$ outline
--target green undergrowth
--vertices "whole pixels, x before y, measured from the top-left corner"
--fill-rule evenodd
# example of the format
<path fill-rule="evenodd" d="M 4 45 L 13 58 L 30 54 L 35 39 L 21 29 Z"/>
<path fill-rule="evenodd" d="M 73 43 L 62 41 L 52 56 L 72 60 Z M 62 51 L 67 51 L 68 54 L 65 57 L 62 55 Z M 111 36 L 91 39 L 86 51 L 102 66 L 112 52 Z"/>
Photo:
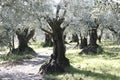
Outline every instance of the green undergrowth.
<path fill-rule="evenodd" d="M 29 45 L 31 46 L 29 47 L 36 48 L 42 48 L 42 47 L 44 43 L 45 42 L 39 41 L 35 42 L 31 42 Z"/>
<path fill-rule="evenodd" d="M 83 54 L 81 55 L 77 54 L 81 51 L 79 49 L 69 50 L 67 51 L 66 55 L 67 57 L 70 61 L 71 66 L 67 68 L 66 67 L 66 72 L 62 74 L 49 74 L 45 76 L 47 79 L 48 80 L 120 80 L 120 46 L 118 45 L 103 45 L 104 52 L 100 54 L 95 55 L 91 54 L 93 55 L 87 55 Z M 111 44 L 113 43 L 108 43 Z M 106 42 L 105 44 L 107 44 Z"/>
<path fill-rule="evenodd" d="M 42 41 L 38 41 L 36 42 L 32 42 L 29 44 L 31 48 L 32 47 L 33 49 L 44 48 L 52 48 L 48 46 L 46 47 L 44 47 L 44 42 Z"/>
<path fill-rule="evenodd" d="M 44 43 L 42 41 L 39 41 L 39 42 L 31 42 L 31 43 L 29 43 L 29 45 L 34 51 L 29 51 L 28 50 L 22 53 L 22 55 L 20 55 L 15 53 L 15 54 L 9 54 L 8 56 L 7 54 L 9 52 L 7 48 L 6 51 L 2 51 L 0 50 L 0 63 L 4 61 L 17 61 L 17 60 L 21 60 L 25 58 L 31 58 L 33 56 L 37 54 L 36 52 L 43 52 L 47 50 L 52 49 L 52 47 L 46 47 L 46 48 L 43 48 L 42 45 Z M 35 52 L 34 52 L 35 51 Z"/>
<path fill-rule="evenodd" d="M 28 54 L 18 55 L 12 54 L 10 55 L 2 54 L 0 55 L 0 59 L 1 63 L 3 61 L 17 61 L 22 59 L 26 59 L 27 58 L 28 59 L 32 57 L 32 54 Z"/>

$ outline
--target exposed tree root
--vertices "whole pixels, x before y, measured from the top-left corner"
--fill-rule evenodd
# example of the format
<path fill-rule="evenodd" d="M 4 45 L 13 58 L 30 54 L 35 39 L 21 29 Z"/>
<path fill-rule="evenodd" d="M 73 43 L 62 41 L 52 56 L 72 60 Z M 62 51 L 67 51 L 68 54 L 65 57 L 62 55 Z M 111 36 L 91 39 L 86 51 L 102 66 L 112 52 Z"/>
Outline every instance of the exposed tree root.
<path fill-rule="evenodd" d="M 62 59 L 60 64 L 59 62 L 58 64 L 57 60 L 52 59 L 48 60 L 50 61 L 41 66 L 40 70 L 39 71 L 40 74 L 47 73 L 61 73 L 65 72 L 65 67 L 70 66 L 69 61 L 66 57 L 63 61 Z"/>

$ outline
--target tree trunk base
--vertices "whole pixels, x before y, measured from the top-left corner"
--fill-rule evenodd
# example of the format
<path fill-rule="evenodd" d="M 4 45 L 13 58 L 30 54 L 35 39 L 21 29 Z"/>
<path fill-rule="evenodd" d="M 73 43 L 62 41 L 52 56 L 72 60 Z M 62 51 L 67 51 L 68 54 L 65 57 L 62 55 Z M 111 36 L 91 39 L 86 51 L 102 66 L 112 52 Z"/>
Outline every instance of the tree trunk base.
<path fill-rule="evenodd" d="M 97 45 L 89 45 L 82 50 L 79 54 L 100 54 L 104 51 L 103 50 L 100 46 L 96 44 Z"/>
<path fill-rule="evenodd" d="M 82 38 L 84 39 L 81 39 L 80 49 L 85 49 L 83 48 L 87 47 L 87 38 Z"/>
<path fill-rule="evenodd" d="M 44 44 L 43 42 L 43 47 L 52 47 L 53 46 L 53 42 L 45 42 Z"/>
<path fill-rule="evenodd" d="M 79 47 L 79 43 L 77 43 L 74 47 L 73 49 L 78 49 Z"/>
<path fill-rule="evenodd" d="M 63 61 L 62 64 L 58 64 L 56 60 L 52 59 L 50 59 L 48 63 L 43 64 L 39 70 L 39 73 L 42 74 L 44 73 L 49 74 L 57 73 L 61 73 L 65 72 L 65 68 L 68 66 L 70 66 L 69 61 L 66 57 L 65 60 L 60 60 Z"/>
<path fill-rule="evenodd" d="M 20 51 L 19 48 L 13 49 L 10 53 L 9 51 L 8 55 L 13 54 L 17 55 L 30 54 L 36 54 L 36 52 L 30 47 L 26 47 L 24 50 Z"/>

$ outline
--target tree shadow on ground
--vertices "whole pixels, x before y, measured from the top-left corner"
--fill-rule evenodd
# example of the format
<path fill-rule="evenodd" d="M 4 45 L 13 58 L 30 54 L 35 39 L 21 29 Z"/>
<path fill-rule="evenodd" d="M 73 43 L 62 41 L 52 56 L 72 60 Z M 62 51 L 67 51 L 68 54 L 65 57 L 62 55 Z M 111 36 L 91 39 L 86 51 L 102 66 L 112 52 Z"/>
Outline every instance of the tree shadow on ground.
<path fill-rule="evenodd" d="M 118 47 L 113 47 L 111 48 L 105 47 L 105 51 L 106 50 L 110 52 L 116 53 L 120 52 L 120 48 Z"/>
<path fill-rule="evenodd" d="M 27 73 L 20 72 L 16 72 L 10 73 L 2 72 L 0 75 L 0 80 L 45 80 L 42 75 L 40 75 L 32 73 L 27 74 Z"/>
<path fill-rule="evenodd" d="M 23 63 L 27 65 L 29 64 L 34 66 L 39 65 L 45 62 L 49 59 L 50 56 L 49 55 L 45 55 L 39 54 L 40 55 L 35 55 L 33 59 L 25 59 L 24 58 Z"/>
<path fill-rule="evenodd" d="M 22 60 L 20 55 L 19 58 L 17 55 L 11 56 L 7 58 L 13 58 L 16 57 L 18 57 L 15 61 L 11 61 L 13 59 L 10 59 L 10 60 L 10 62 L 9 59 L 8 60 L 8 61 L 4 62 L 5 63 L 0 64 L 0 66 L 5 66 L 6 67 L 10 66 L 23 65 L 29 65 L 36 66 L 42 64 L 49 59 L 50 55 L 39 54 L 35 54 L 37 55 L 29 56 L 24 57 L 26 56 L 22 56 Z M 7 57 L 2 55 L 3 57 L 0 56 L 0 58 L 5 58 Z"/>
<path fill-rule="evenodd" d="M 105 59 L 120 59 L 120 52 L 119 54 L 120 51 L 118 52 L 105 51 L 104 50 L 101 54 L 96 54 L 91 53 L 87 54 L 88 56 L 93 57 L 98 57 L 96 56 L 100 57 L 98 56 L 100 55 Z M 85 54 L 80 54 L 78 55 L 83 56 Z"/>
<path fill-rule="evenodd" d="M 105 49 L 107 50 L 102 53 L 104 58 L 110 58 L 114 59 L 115 58 L 119 59 L 120 58 L 120 54 L 119 51 L 120 53 L 120 48 L 107 48 Z"/>
<path fill-rule="evenodd" d="M 103 51 L 103 57 L 114 58 L 119 56 L 119 53 L 114 53 L 105 51 L 104 53 Z"/>
<path fill-rule="evenodd" d="M 99 73 L 85 70 L 80 70 L 71 66 L 67 69 L 69 69 L 68 72 L 68 73 L 75 74 L 82 74 L 86 76 L 86 77 L 90 77 L 88 76 L 93 77 L 94 77 L 98 79 L 99 80 L 120 80 L 120 77 L 118 76 L 107 73 Z"/>
<path fill-rule="evenodd" d="M 84 75 L 84 77 L 92 77 L 93 79 L 92 80 L 94 79 L 95 80 L 97 79 L 97 80 L 120 80 L 120 77 L 118 76 L 107 73 L 97 73 L 97 72 L 88 71 L 88 70 L 80 70 L 71 66 L 66 69 L 66 72 L 62 74 L 62 75 L 66 75 L 66 74 L 72 74 L 72 76 L 71 77 L 74 77 L 75 74 L 78 75 L 77 77 L 80 78 L 80 79 L 77 80 L 84 80 L 84 78 L 81 78 L 82 75 Z M 46 76 L 45 78 L 46 78 L 46 80 L 62 80 L 57 78 L 57 77 L 54 77 L 55 76 L 59 75 L 59 73 L 58 74 L 52 74 L 53 77 Z M 74 78 L 69 78 L 69 79 L 67 79 L 67 77 L 65 76 L 66 77 L 66 80 L 73 80 Z M 60 74 L 61 75 L 61 74 Z M 86 80 L 86 79 L 85 80 Z"/>

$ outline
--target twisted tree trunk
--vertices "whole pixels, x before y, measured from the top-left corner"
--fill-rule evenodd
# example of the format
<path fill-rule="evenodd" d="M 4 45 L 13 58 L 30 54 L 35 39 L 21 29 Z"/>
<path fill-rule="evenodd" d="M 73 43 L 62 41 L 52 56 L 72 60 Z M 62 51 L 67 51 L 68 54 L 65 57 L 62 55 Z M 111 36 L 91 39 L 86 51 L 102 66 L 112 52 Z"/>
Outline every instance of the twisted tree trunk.
<path fill-rule="evenodd" d="M 90 41 L 89 45 L 94 45 L 92 46 L 97 45 L 97 29 L 94 29 L 94 28 L 90 30 Z"/>
<path fill-rule="evenodd" d="M 60 22 L 61 18 L 60 20 L 55 19 L 53 23 L 55 23 L 51 25 L 53 31 L 52 35 L 54 44 L 53 42 L 53 54 L 51 55 L 51 59 L 46 64 L 42 65 L 40 69 L 40 73 L 58 73 L 56 72 L 60 73 L 58 72 L 64 72 L 65 71 L 65 67 L 70 66 L 69 60 L 65 57 L 66 48 L 65 47 L 64 43 L 64 39 L 63 35 L 64 29 L 63 30 L 60 26 L 61 20 Z"/>
<path fill-rule="evenodd" d="M 79 40 L 79 39 L 77 34 L 72 34 L 72 41 L 71 39 L 70 43 L 73 42 L 77 42 L 78 44 Z"/>
<path fill-rule="evenodd" d="M 60 9 L 60 5 L 57 5 L 56 16 L 56 18 L 54 18 L 46 17 L 46 21 L 47 21 L 51 29 L 52 30 L 48 31 L 42 28 L 42 30 L 52 35 L 54 44 L 53 45 L 53 54 L 51 55 L 51 59 L 46 64 L 42 65 L 39 71 L 41 73 L 55 73 L 64 72 L 66 67 L 69 66 L 70 66 L 69 60 L 65 57 L 65 53 L 66 51 L 64 43 L 64 40 L 63 33 L 67 26 L 61 27 L 61 25 L 64 21 L 65 19 L 64 17 L 66 13 L 66 10 L 64 11 L 62 17 L 59 16 L 59 12 L 61 8 Z M 65 6 L 66 8 L 66 5 Z"/>
<path fill-rule="evenodd" d="M 86 47 L 87 47 L 87 38 L 83 37 L 85 38 L 81 38 L 80 50 L 81 49 L 82 49 Z"/>
<path fill-rule="evenodd" d="M 28 49 L 28 40 L 22 35 L 17 35 L 19 42 L 19 46 L 18 47 L 19 51 L 24 51 L 27 47 Z"/>
<path fill-rule="evenodd" d="M 45 34 L 45 44 L 44 42 L 43 47 L 49 47 L 53 46 L 52 36 L 50 34 L 46 33 Z"/>
<path fill-rule="evenodd" d="M 56 29 L 53 35 L 54 37 L 53 38 L 54 42 L 54 46 L 53 55 L 55 55 L 55 59 L 57 64 L 62 67 L 65 68 L 63 67 L 69 66 L 69 61 L 65 56 L 66 49 L 64 43 L 63 32 L 61 28 L 60 27 L 57 31 Z"/>
<path fill-rule="evenodd" d="M 87 54 L 94 53 L 94 54 L 101 53 L 103 51 L 101 47 L 97 44 L 97 30 L 98 29 L 94 28 L 90 30 L 90 38 L 89 45 L 83 49 L 80 53 L 80 54 L 83 53 Z"/>
<path fill-rule="evenodd" d="M 14 54 L 24 54 L 25 51 L 31 52 L 35 53 L 33 49 L 28 46 L 28 43 L 30 39 L 34 36 L 35 30 L 33 29 L 29 31 L 29 28 L 21 29 L 19 28 L 16 32 L 17 37 L 19 42 L 18 48 L 17 49 L 13 49 L 12 52 Z"/>

